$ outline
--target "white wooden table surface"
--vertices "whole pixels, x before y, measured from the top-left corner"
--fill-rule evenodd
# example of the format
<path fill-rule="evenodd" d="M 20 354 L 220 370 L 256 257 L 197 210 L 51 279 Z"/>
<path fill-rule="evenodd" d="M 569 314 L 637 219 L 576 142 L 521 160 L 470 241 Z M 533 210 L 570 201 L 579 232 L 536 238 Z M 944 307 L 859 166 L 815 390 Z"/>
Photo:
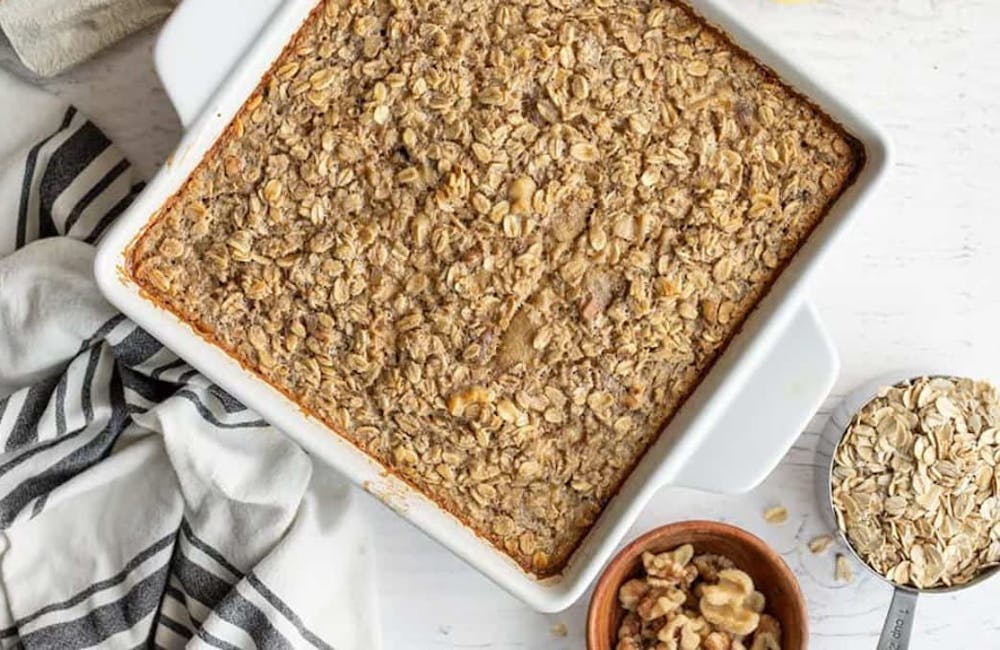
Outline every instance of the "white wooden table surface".
<path fill-rule="evenodd" d="M 972 376 L 1000 378 L 1000 31 L 1000 2 L 993 0 L 730 0 L 736 12 L 789 56 L 883 126 L 895 143 L 896 159 L 888 182 L 816 279 L 811 293 L 840 350 L 844 369 L 826 408 L 858 383 L 898 367 L 957 368 Z M 373 500 L 364 497 L 376 537 L 382 613 L 387 650 L 470 648 L 556 650 L 582 647 L 586 597 L 561 615 L 535 614 Z M 887 587 L 863 575 L 847 586 L 833 581 L 833 556 L 812 557 L 803 544 L 824 529 L 812 488 L 813 452 L 822 412 L 769 479 L 750 494 L 729 498 L 665 488 L 653 499 L 629 537 L 663 523 L 694 517 L 728 520 L 759 534 L 781 552 L 797 574 L 808 601 L 816 650 L 873 647 L 890 594 Z M 179 135 L 179 124 L 151 69 L 152 31 L 131 38 L 83 67 L 43 84 L 89 113 L 147 175 L 166 157 Z M 1000 648 L 999 578 L 960 594 L 921 599 L 914 648 Z M 780 528 L 763 523 L 761 511 L 774 503 L 788 506 L 791 520 Z M 0 48 L 0 65 L 18 71 L 10 53 Z M 550 628 L 564 623 L 570 634 L 557 638 Z"/>

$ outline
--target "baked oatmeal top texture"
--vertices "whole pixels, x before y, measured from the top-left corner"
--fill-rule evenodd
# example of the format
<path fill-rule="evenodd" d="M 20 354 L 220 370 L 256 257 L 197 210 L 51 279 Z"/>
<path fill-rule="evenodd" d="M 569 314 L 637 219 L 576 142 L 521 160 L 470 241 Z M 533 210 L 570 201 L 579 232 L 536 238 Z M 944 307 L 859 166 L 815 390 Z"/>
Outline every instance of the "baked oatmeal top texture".
<path fill-rule="evenodd" d="M 213 149 L 133 248 L 132 274 L 153 299 L 169 308 L 361 448 L 468 524 L 533 574 L 558 572 L 620 484 L 835 198 L 851 180 L 863 156 L 851 137 L 678 3 L 629 0 L 461 0 L 369 2 L 330 0 L 321 4 Z"/>

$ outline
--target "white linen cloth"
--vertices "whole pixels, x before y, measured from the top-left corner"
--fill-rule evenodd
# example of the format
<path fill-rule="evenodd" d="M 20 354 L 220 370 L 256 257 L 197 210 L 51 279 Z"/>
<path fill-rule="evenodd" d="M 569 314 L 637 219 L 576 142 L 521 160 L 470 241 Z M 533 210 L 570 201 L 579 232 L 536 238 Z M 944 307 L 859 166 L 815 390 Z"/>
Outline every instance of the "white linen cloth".
<path fill-rule="evenodd" d="M 0 167 L 0 648 L 324 648 L 371 650 L 381 647 L 375 607 L 371 548 L 349 486 L 335 475 L 120 314 L 101 298 L 92 276 L 93 244 L 141 188 L 126 160 L 92 123 L 69 106 L 0 72 Z"/>
<path fill-rule="evenodd" d="M 27 68 L 42 77 L 55 75 L 85 60 L 97 52 L 126 36 L 167 16 L 174 7 L 176 0 L 0 0 L 0 27 Z"/>

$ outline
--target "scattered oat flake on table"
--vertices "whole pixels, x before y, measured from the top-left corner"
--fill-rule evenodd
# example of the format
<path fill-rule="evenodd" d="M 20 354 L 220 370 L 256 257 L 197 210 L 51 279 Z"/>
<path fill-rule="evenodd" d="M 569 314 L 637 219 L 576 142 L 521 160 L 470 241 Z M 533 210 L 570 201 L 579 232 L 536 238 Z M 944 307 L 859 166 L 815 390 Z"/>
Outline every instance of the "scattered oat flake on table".
<path fill-rule="evenodd" d="M 787 508 L 780 506 L 775 506 L 767 509 L 764 513 L 764 517 L 767 522 L 772 524 L 779 525 L 785 523 L 788 518 L 788 513 Z"/>
<path fill-rule="evenodd" d="M 841 553 L 836 556 L 835 575 L 835 579 L 841 582 L 850 583 L 853 579 L 853 570 L 847 557 Z"/>
<path fill-rule="evenodd" d="M 813 538 L 808 544 L 808 547 L 811 553 L 816 554 L 821 554 L 828 550 L 833 542 L 833 536 L 825 534 Z"/>
<path fill-rule="evenodd" d="M 566 637 L 568 633 L 567 626 L 563 623 L 559 622 L 552 626 L 550 630 L 553 635 L 559 637 Z"/>

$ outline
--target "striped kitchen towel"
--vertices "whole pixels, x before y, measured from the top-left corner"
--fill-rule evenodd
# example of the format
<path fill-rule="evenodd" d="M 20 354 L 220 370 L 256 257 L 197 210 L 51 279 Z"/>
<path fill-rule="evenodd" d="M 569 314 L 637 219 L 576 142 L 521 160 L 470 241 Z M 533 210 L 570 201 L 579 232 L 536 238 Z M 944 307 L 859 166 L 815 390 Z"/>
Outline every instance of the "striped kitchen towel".
<path fill-rule="evenodd" d="M 94 124 L 72 108 L 0 71 L 0 252 L 0 648 L 327 648 L 368 650 L 381 647 L 375 609 L 371 547 L 348 485 L 327 469 L 120 314 L 101 298 L 92 275 L 94 244 L 142 187 L 129 164 Z"/>

